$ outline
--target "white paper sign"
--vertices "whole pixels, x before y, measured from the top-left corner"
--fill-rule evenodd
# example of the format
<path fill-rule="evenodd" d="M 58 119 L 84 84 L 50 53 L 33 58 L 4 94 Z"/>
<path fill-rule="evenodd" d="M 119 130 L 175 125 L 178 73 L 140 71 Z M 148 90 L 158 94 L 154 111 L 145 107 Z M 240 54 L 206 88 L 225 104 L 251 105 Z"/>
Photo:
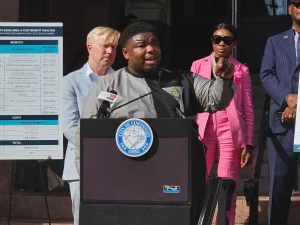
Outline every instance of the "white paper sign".
<path fill-rule="evenodd" d="M 296 113 L 295 129 L 294 140 L 294 144 L 293 151 L 296 152 L 300 152 L 300 118 L 299 120 L 300 116 L 300 111 L 299 107 L 297 107 L 298 109 Z M 297 106 L 299 106 L 300 104 L 300 98 L 298 98 Z M 300 90 L 300 81 L 299 83 L 298 90 Z"/>
<path fill-rule="evenodd" d="M 62 23 L 0 23 L 0 159 L 45 159 L 49 158 L 56 159 L 63 159 L 62 102 L 61 87 L 63 75 L 63 67 L 62 63 L 63 53 L 63 27 Z"/>
<path fill-rule="evenodd" d="M 100 92 L 100 93 L 97 98 L 100 100 L 108 101 L 110 103 L 110 107 L 112 107 L 117 100 L 118 99 L 118 95 L 108 92 Z"/>

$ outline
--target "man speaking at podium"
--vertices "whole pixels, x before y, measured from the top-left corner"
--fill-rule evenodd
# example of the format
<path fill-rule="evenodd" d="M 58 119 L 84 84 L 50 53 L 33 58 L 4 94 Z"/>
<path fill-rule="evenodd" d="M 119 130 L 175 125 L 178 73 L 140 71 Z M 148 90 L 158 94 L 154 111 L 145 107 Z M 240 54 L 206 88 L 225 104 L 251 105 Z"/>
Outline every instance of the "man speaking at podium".
<path fill-rule="evenodd" d="M 144 22 L 134 22 L 126 27 L 121 34 L 120 41 L 124 57 L 128 62 L 128 66 L 119 70 L 108 76 L 102 79 L 101 83 L 96 85 L 89 95 L 86 102 L 81 118 L 89 118 L 93 117 L 110 118 L 174 118 L 194 115 L 199 112 L 214 112 L 226 108 L 232 99 L 234 92 L 233 76 L 234 72 L 234 68 L 232 64 L 224 58 L 219 58 L 215 73 L 219 76 L 215 81 L 209 80 L 190 72 L 184 73 L 180 71 L 172 72 L 158 67 L 161 59 L 161 51 L 158 39 L 158 35 L 154 26 Z M 113 92 L 117 94 L 117 100 L 103 110 L 105 101 L 101 101 L 104 92 Z M 80 157 L 80 132 L 79 125 L 76 134 L 76 165 L 79 173 Z"/>

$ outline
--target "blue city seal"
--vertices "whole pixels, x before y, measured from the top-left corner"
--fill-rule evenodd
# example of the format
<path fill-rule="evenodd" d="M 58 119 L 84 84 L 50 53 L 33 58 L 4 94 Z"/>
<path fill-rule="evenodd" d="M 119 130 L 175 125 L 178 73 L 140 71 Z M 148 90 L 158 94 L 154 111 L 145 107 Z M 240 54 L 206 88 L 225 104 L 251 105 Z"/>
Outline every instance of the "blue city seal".
<path fill-rule="evenodd" d="M 152 145 L 153 141 L 153 134 L 150 126 L 144 121 L 140 119 L 131 118 L 121 123 L 116 132 L 116 143 L 120 151 L 124 154 L 130 157 L 139 157 L 143 155 L 148 152 Z"/>

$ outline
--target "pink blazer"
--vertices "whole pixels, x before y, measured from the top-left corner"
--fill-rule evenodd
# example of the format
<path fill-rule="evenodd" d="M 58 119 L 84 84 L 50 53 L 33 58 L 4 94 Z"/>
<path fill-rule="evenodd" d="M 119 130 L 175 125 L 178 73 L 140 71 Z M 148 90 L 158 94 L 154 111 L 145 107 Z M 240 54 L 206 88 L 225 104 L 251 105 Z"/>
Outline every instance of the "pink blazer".
<path fill-rule="evenodd" d="M 231 61 L 235 67 L 234 82 L 236 87 L 236 91 L 233 99 L 229 105 L 226 109 L 231 130 L 233 143 L 236 148 L 241 148 L 247 145 L 253 145 L 254 139 L 254 117 L 252 97 L 252 86 L 248 68 L 242 64 L 232 57 L 231 56 Z M 204 58 L 194 61 L 191 67 L 191 71 L 204 77 L 211 79 L 212 67 L 212 54 Z M 209 113 L 198 113 L 197 116 L 197 122 L 199 126 L 199 135 L 203 138 L 205 129 L 209 115 Z"/>

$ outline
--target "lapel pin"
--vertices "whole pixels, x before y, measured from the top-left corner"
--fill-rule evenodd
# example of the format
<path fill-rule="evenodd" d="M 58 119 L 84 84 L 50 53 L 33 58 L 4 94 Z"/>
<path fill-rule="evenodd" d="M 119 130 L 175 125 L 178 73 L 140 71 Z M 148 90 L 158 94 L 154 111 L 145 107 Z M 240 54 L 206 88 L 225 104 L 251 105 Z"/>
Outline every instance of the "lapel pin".
<path fill-rule="evenodd" d="M 289 36 L 284 36 L 284 39 L 287 39 L 288 37 Z"/>

